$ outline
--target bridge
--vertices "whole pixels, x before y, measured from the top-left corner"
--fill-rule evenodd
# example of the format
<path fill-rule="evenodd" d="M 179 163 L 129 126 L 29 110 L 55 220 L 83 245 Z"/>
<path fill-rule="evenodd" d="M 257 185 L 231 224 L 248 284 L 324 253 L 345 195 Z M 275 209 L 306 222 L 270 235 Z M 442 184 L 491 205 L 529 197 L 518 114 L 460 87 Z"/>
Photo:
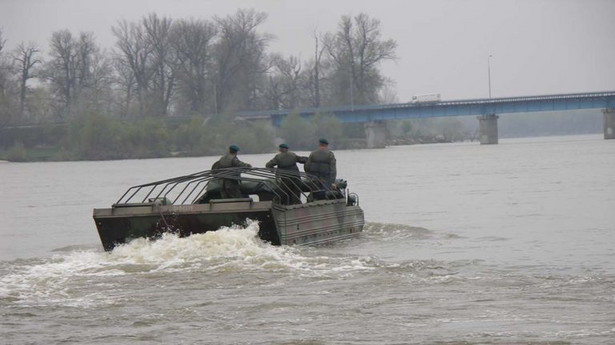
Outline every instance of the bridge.
<path fill-rule="evenodd" d="M 498 144 L 497 114 L 560 111 L 584 109 L 603 109 L 604 119 L 604 139 L 615 139 L 615 91 L 599 92 L 499 98 L 475 99 L 442 101 L 426 103 L 406 103 L 375 105 L 356 105 L 332 107 L 311 108 L 292 110 L 279 110 L 240 112 L 237 116 L 245 120 L 260 119 L 270 119 L 275 127 L 279 127 L 285 117 L 291 113 L 296 113 L 303 117 L 307 118 L 317 113 L 326 113 L 333 114 L 343 123 L 365 123 L 366 135 L 369 148 L 384 147 L 386 138 L 386 129 L 384 121 L 392 120 L 476 115 L 479 121 L 479 135 L 481 144 Z"/>

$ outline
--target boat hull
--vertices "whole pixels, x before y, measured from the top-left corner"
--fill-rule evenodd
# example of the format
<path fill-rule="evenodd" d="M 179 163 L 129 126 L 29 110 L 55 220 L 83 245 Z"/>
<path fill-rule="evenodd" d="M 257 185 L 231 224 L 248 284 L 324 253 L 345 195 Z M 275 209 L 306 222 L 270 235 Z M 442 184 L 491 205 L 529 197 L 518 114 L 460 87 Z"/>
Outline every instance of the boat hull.
<path fill-rule="evenodd" d="M 344 199 L 318 201 L 304 204 L 283 206 L 268 201 L 254 202 L 250 199 L 227 199 L 206 204 L 172 205 L 149 204 L 145 205 L 131 205 L 101 209 L 94 209 L 94 219 L 104 249 L 110 251 L 116 246 L 136 238 L 155 238 L 166 232 L 173 232 L 183 236 L 211 231 L 234 225 L 244 225 L 247 219 L 259 221 L 259 237 L 275 245 L 295 244 L 300 245 L 320 244 L 358 236 L 363 229 L 364 219 L 363 211 L 357 206 L 348 206 Z"/>
<path fill-rule="evenodd" d="M 295 206 L 274 208 L 273 213 L 275 220 L 277 232 L 280 239 L 280 244 L 289 244 L 306 245 L 321 244 L 355 237 L 362 231 L 364 223 L 364 217 L 363 212 L 359 206 L 348 206 L 343 199 L 341 200 L 324 200 Z"/>

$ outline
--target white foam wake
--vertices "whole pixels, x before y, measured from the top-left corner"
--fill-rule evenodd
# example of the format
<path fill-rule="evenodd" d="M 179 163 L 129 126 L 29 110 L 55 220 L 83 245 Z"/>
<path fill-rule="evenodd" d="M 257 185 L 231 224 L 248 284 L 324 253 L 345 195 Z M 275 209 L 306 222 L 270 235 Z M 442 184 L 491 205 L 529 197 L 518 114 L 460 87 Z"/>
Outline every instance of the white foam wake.
<path fill-rule="evenodd" d="M 213 272 L 233 274 L 237 272 L 258 270 L 268 272 L 278 271 L 309 276 L 345 273 L 374 268 L 369 259 L 322 256 L 317 249 L 307 247 L 275 246 L 258 239 L 259 224 L 254 221 L 248 221 L 245 227 L 227 227 L 214 231 L 182 238 L 173 234 L 165 234 L 158 240 L 138 239 L 117 247 L 110 253 L 99 251 L 85 250 L 62 253 L 47 259 L 39 259 L 25 263 L 11 263 L 4 269 L 7 273 L 0 277 L 0 298 L 34 304 L 61 303 L 65 305 L 85 305 L 89 303 L 98 304 L 105 296 L 94 296 L 87 287 L 91 284 L 103 285 L 111 283 L 126 275 L 172 274 L 179 271 L 184 272 L 196 271 L 205 273 Z"/>

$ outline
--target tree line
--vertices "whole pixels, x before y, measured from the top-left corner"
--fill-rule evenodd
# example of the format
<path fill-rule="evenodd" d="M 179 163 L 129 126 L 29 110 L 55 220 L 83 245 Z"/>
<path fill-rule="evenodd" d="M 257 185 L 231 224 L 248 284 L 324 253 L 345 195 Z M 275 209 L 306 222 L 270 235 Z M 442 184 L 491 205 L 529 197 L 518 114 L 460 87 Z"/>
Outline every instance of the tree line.
<path fill-rule="evenodd" d="M 101 48 L 93 32 L 74 32 L 62 30 L 51 33 L 47 49 L 35 42 L 21 42 L 10 50 L 0 30 L 0 126 L 66 122 L 94 114 L 122 119 L 132 119 L 207 116 L 232 116 L 238 111 L 378 103 L 384 101 L 388 82 L 379 69 L 381 62 L 395 58 L 396 41 L 382 38 L 380 21 L 362 13 L 355 16 L 341 16 L 336 31 L 314 34 L 314 56 L 304 60 L 298 57 L 270 51 L 269 46 L 274 36 L 259 29 L 268 17 L 265 13 L 249 9 L 241 9 L 231 15 L 206 19 L 176 19 L 151 13 L 136 21 L 120 20 L 111 28 L 115 41 L 111 49 Z"/>
<path fill-rule="evenodd" d="M 119 20 L 110 28 L 115 41 L 111 48 L 101 47 L 94 33 L 59 30 L 51 33 L 48 42 L 42 45 L 36 42 L 7 42 L 0 27 L 0 159 L 23 160 L 113 159 L 218 154 L 231 142 L 239 144 L 244 152 L 270 152 L 275 148 L 274 137 L 281 137 L 295 149 L 311 149 L 315 140 L 322 136 L 332 139 L 336 148 L 360 148 L 365 134 L 360 124 L 341 124 L 332 114 L 319 114 L 309 121 L 297 115 L 288 116 L 277 131 L 266 123 L 234 121 L 237 111 L 281 109 L 386 103 L 396 101 L 389 87 L 392 82 L 380 72 L 381 62 L 395 59 L 396 41 L 382 37 L 380 21 L 362 13 L 355 16 L 341 16 L 334 31 L 312 34 L 314 46 L 311 56 L 306 59 L 271 51 L 269 45 L 275 36 L 260 29 L 268 14 L 250 9 L 241 9 L 224 17 L 177 19 L 151 13 L 135 21 Z M 467 123 L 458 119 L 396 121 L 387 124 L 392 144 L 473 140 L 476 136 L 475 121 Z M 525 126 L 526 122 L 537 122 L 533 118 L 515 122 L 516 135 L 550 133 Z M 560 125 L 572 134 L 580 123 Z M 598 120 L 591 120 L 588 130 L 600 127 Z"/>

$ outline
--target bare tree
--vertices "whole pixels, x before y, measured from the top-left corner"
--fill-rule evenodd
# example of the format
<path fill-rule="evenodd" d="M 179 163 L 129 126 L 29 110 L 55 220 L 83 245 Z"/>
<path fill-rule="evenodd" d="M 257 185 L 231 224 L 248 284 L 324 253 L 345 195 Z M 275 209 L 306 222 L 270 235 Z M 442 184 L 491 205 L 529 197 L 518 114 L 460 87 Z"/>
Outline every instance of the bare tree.
<path fill-rule="evenodd" d="M 321 74 L 321 66 L 322 56 L 325 50 L 325 47 L 319 47 L 319 41 L 320 39 L 318 34 L 314 33 L 315 45 L 314 58 L 312 80 L 314 93 L 313 104 L 314 107 L 321 107 L 321 98 L 320 94 L 321 86 L 320 88 Z"/>
<path fill-rule="evenodd" d="M 4 50 L 6 43 L 6 39 L 3 38 L 2 30 L 0 28 L 0 129 L 1 129 L 8 125 L 12 118 L 13 108 L 12 96 L 10 90 L 12 89 L 11 85 L 10 70 L 9 64 L 5 57 Z"/>
<path fill-rule="evenodd" d="M 89 69 L 87 72 L 88 77 L 87 88 L 82 91 L 82 96 L 88 97 L 83 99 L 88 101 L 88 107 L 104 113 L 111 113 L 114 100 L 113 89 L 113 85 L 115 81 L 113 65 L 113 60 L 106 51 L 102 51 L 96 46 L 89 59 Z"/>
<path fill-rule="evenodd" d="M 334 34 L 327 34 L 323 41 L 329 56 L 335 64 L 335 88 L 337 99 L 353 104 L 378 103 L 378 90 L 384 85 L 384 79 L 378 69 L 378 64 L 385 60 L 395 59 L 396 42 L 392 39 L 386 40 L 381 39 L 380 20 L 370 18 L 367 14 L 361 13 L 353 18 L 349 16 L 342 16 L 338 31 Z"/>
<path fill-rule="evenodd" d="M 314 31 L 314 43 L 315 41 L 314 57 L 305 62 L 303 70 L 300 77 L 301 102 L 302 106 L 319 107 L 325 104 L 329 104 L 328 100 L 327 81 L 331 64 L 328 60 L 323 58 L 326 48 L 322 43 L 322 36 Z"/>
<path fill-rule="evenodd" d="M 114 72 L 113 79 L 113 84 L 115 84 L 116 89 L 116 94 L 115 101 L 120 117 L 124 117 L 132 113 L 131 109 L 133 104 L 134 93 L 137 87 L 137 85 L 134 71 L 125 62 L 120 56 L 115 56 L 112 60 L 112 64 Z"/>
<path fill-rule="evenodd" d="M 92 33 L 81 32 L 79 36 L 76 46 L 77 59 L 76 60 L 76 85 L 78 94 L 82 89 L 91 87 L 94 83 L 93 76 L 91 72 L 94 64 L 95 54 L 99 52 L 99 50 L 94 41 L 94 37 Z"/>
<path fill-rule="evenodd" d="M 300 92 L 300 80 L 302 68 L 299 59 L 293 56 L 285 59 L 278 55 L 272 56 L 272 68 L 268 79 L 268 83 L 266 91 L 266 96 L 268 108 L 279 109 L 293 109 L 301 105 Z"/>
<path fill-rule="evenodd" d="M 175 79 L 175 71 L 174 69 L 176 57 L 171 47 L 171 31 L 173 20 L 167 17 L 160 17 L 156 14 L 152 13 L 142 19 L 141 23 L 146 35 L 146 40 L 151 48 L 152 56 L 152 86 L 153 104 L 152 111 L 157 115 L 164 116 L 168 113 L 170 99 L 174 89 Z"/>
<path fill-rule="evenodd" d="M 216 98 L 217 112 L 242 109 L 255 109 L 264 76 L 269 67 L 266 63 L 265 58 L 266 47 L 272 36 L 265 34 L 261 34 L 256 31 L 258 26 L 266 20 L 267 14 L 251 10 L 238 10 L 234 15 L 230 15 L 224 18 L 215 18 L 220 33 L 219 40 L 216 46 L 215 59 L 217 69 L 216 88 Z"/>
<path fill-rule="evenodd" d="M 53 32 L 50 43 L 50 55 L 51 59 L 46 65 L 46 69 L 44 73 L 45 77 L 51 84 L 52 88 L 64 106 L 63 110 L 64 114 L 70 114 L 72 110 L 76 82 L 77 78 L 76 75 L 78 54 L 76 44 L 70 31 L 66 30 Z"/>
<path fill-rule="evenodd" d="M 98 81 L 96 72 L 104 61 L 92 33 L 81 32 L 77 39 L 67 30 L 53 32 L 50 43 L 50 59 L 44 70 L 43 75 L 50 83 L 53 91 L 62 105 L 60 116 L 73 116 L 84 111 L 86 107 L 93 105 L 91 97 Z M 99 77 L 105 73 L 98 73 Z"/>
<path fill-rule="evenodd" d="M 139 116 L 145 115 L 146 109 L 146 96 L 153 72 L 151 67 L 153 58 L 153 48 L 150 41 L 146 39 L 146 35 L 143 28 L 139 25 L 122 20 L 118 22 L 117 26 L 112 28 L 112 32 L 117 37 L 116 45 L 119 50 L 118 55 L 118 60 L 121 65 L 132 72 L 131 74 L 124 73 L 120 73 L 120 77 L 125 76 L 125 77 L 134 78 L 139 108 Z M 124 85 L 129 85 L 129 82 L 124 81 Z"/>
<path fill-rule="evenodd" d="M 9 67 L 5 60 L 3 51 L 6 44 L 6 39 L 3 38 L 3 33 L 0 28 L 0 96 L 4 96 L 6 92 L 9 73 Z"/>
<path fill-rule="evenodd" d="M 22 42 L 18 45 L 13 54 L 13 59 L 17 64 L 19 75 L 19 88 L 20 92 L 19 96 L 20 106 L 20 111 L 23 117 L 25 112 L 26 100 L 28 90 L 27 81 L 33 77 L 32 71 L 36 64 L 40 64 L 41 60 L 37 56 L 40 52 L 39 48 L 34 43 L 30 42 L 26 44 Z"/>
<path fill-rule="evenodd" d="M 0 54 L 1 54 L 6 43 L 6 39 L 3 38 L 3 33 L 1 29 L 0 30 Z"/>
<path fill-rule="evenodd" d="M 205 20 L 181 20 L 175 22 L 171 42 L 176 54 L 176 67 L 178 86 L 180 95 L 189 105 L 189 110 L 194 113 L 203 114 L 208 109 L 206 106 L 209 99 L 211 104 L 208 111 L 215 112 L 214 87 L 214 70 L 212 45 L 217 33 L 217 30 L 214 24 Z"/>

